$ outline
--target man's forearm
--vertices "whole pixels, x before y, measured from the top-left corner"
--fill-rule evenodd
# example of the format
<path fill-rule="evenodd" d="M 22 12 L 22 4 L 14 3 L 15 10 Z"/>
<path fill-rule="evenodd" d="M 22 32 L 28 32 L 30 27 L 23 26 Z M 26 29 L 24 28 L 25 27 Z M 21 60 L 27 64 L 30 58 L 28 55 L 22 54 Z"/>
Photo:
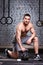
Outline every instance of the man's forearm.
<path fill-rule="evenodd" d="M 35 34 L 32 34 L 30 38 L 32 40 L 35 36 Z"/>
<path fill-rule="evenodd" d="M 20 48 L 22 47 L 22 43 L 20 38 L 17 38 L 17 43 L 19 44 Z"/>

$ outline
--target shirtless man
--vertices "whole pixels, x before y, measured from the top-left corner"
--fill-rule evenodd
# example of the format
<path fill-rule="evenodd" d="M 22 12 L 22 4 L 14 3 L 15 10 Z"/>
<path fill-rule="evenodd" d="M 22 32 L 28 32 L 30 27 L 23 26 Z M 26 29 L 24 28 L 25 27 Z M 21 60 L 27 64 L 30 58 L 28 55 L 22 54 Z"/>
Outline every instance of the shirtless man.
<path fill-rule="evenodd" d="M 17 44 L 22 51 L 25 51 L 27 49 L 21 44 L 25 43 L 29 45 L 30 44 L 33 42 L 35 52 L 35 56 L 34 60 L 40 60 L 40 57 L 38 53 L 38 47 L 39 49 L 38 40 L 38 36 L 37 38 L 36 33 L 33 25 L 30 20 L 31 17 L 30 14 L 25 14 L 23 18 L 23 22 L 21 22 L 17 25 L 16 32 L 16 37 L 15 35 L 17 43 Z M 27 34 L 30 30 L 31 36 L 29 38 L 27 35 Z M 8 52 L 10 53 L 10 51 Z M 12 54 L 10 54 L 10 55 L 11 55 Z"/>
<path fill-rule="evenodd" d="M 17 27 L 16 30 L 16 39 L 22 51 L 23 51 L 27 50 L 22 46 L 22 43 L 21 38 L 26 36 L 27 32 L 31 31 L 30 32 L 32 33 L 30 37 L 26 42 L 27 44 L 31 44 L 31 43 L 33 39 L 34 44 L 35 54 L 39 53 L 38 52 L 38 36 L 37 38 L 36 33 L 34 29 L 33 25 L 30 20 L 30 18 L 31 18 L 29 14 L 25 14 L 23 18 L 23 22 L 20 22 Z"/>

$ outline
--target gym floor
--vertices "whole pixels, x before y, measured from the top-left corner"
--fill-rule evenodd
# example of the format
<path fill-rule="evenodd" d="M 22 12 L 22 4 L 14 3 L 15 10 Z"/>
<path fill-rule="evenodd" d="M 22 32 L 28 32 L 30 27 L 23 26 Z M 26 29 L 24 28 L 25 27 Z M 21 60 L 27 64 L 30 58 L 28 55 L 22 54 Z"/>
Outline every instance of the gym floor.
<path fill-rule="evenodd" d="M 7 57 L 4 51 L 2 52 L 0 52 L 0 65 L 43 65 L 43 50 L 42 48 L 39 52 L 40 55 L 42 59 L 41 61 L 35 61 L 32 59 L 34 55 L 33 50 L 29 50 L 29 60 L 27 61 L 18 61 L 15 59 L 14 59 Z"/>

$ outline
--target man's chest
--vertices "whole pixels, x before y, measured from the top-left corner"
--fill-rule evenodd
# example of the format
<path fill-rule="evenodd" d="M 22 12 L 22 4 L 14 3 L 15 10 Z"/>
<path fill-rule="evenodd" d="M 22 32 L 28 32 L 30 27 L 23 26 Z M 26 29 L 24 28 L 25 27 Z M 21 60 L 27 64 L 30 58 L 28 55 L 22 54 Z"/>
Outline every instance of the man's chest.
<path fill-rule="evenodd" d="M 26 27 L 24 28 L 22 28 L 21 35 L 21 37 L 25 37 L 30 29 L 31 28 Z"/>
<path fill-rule="evenodd" d="M 21 31 L 25 33 L 26 32 L 30 31 L 30 27 L 28 26 L 26 27 L 22 27 L 22 30 Z"/>

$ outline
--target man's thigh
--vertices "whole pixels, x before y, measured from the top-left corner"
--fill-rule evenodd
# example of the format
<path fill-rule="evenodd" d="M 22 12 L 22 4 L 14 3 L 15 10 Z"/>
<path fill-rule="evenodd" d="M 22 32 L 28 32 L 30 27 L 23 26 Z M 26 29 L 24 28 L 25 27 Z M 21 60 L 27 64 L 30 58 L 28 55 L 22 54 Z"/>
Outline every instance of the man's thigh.
<path fill-rule="evenodd" d="M 21 39 L 22 43 L 23 44 L 21 45 L 26 44 L 26 42 L 30 37 L 31 36 L 26 36 Z M 16 47 L 18 51 L 21 51 L 21 48 L 20 48 L 18 43 L 16 43 Z"/>
<path fill-rule="evenodd" d="M 26 40 L 29 40 L 30 36 L 26 36 L 21 39 L 22 43 L 23 44 L 24 44 L 28 41 Z"/>

